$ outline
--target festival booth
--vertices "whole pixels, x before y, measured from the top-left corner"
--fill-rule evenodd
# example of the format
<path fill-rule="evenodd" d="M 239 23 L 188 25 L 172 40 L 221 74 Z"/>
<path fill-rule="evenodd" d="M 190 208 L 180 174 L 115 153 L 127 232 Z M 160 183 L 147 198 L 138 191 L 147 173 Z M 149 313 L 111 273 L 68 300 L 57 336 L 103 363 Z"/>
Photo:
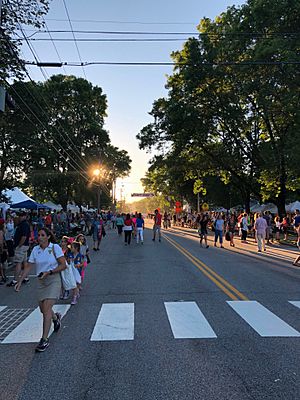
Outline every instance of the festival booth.
<path fill-rule="evenodd" d="M 32 199 L 20 190 L 19 188 L 15 187 L 13 188 L 2 191 L 2 195 L 6 197 L 8 199 L 8 203 L 11 204 L 18 203 L 29 200 L 34 201 L 33 199 Z"/>
<path fill-rule="evenodd" d="M 49 201 L 45 203 L 44 202 L 44 206 L 45 206 L 52 210 L 60 211 L 64 208 L 59 204 L 56 204 L 50 201 Z"/>
<path fill-rule="evenodd" d="M 46 209 L 50 209 L 48 206 L 38 203 L 31 199 L 30 200 L 26 200 L 18 203 L 11 204 L 10 207 L 10 208 L 15 209 L 26 209 L 33 210 Z"/>
<path fill-rule="evenodd" d="M 80 212 L 80 207 L 70 203 L 68 203 L 67 206 L 67 211 L 71 211 L 71 213 L 75 214 Z"/>
<path fill-rule="evenodd" d="M 286 206 L 286 211 L 289 213 L 294 213 L 297 209 L 300 210 L 300 202 L 298 201 L 294 201 L 296 202 L 291 203 Z"/>

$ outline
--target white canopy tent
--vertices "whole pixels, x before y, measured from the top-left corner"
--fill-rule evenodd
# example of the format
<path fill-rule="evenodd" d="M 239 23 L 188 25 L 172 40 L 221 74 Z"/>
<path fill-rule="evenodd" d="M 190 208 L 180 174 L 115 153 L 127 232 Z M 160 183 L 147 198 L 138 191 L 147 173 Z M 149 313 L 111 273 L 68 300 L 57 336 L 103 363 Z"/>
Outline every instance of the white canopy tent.
<path fill-rule="evenodd" d="M 294 201 L 296 202 L 291 203 L 286 206 L 286 211 L 289 212 L 294 213 L 297 209 L 300 210 L 300 202 L 298 201 Z"/>
<path fill-rule="evenodd" d="M 73 204 L 68 204 L 67 207 L 67 211 L 71 211 L 73 213 L 79 213 L 80 211 L 80 207 Z"/>
<path fill-rule="evenodd" d="M 16 187 L 12 188 L 14 189 L 9 189 L 2 191 L 2 195 L 3 195 L 8 199 L 8 203 L 12 204 L 17 203 L 18 203 L 29 200 L 34 201 L 33 199 L 28 196 L 18 188 Z"/>
<path fill-rule="evenodd" d="M 54 210 L 59 211 L 63 209 L 63 208 L 59 203 L 58 205 L 50 201 L 47 202 L 43 204 L 48 207 L 52 210 Z"/>

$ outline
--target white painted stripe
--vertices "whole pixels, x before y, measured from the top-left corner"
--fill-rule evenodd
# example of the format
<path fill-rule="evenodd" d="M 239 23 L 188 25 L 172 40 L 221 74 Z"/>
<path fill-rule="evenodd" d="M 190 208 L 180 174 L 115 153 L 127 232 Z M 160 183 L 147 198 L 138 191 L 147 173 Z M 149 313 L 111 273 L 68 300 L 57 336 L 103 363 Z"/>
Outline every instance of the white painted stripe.
<path fill-rule="evenodd" d="M 299 337 L 300 333 L 270 311 L 262 305 L 256 301 L 226 301 L 232 307 L 234 311 L 242 317 L 260 336 L 265 337 Z"/>
<path fill-rule="evenodd" d="M 107 304 L 103 304 L 100 311 L 90 340 L 93 341 L 107 341 L 130 340 L 134 339 L 134 303 L 109 303 Z"/>
<path fill-rule="evenodd" d="M 300 309 L 300 301 L 289 301 L 289 303 Z"/>
<path fill-rule="evenodd" d="M 6 308 L 8 307 L 6 306 L 0 306 L 0 313 L 2 311 Z"/>
<path fill-rule="evenodd" d="M 165 302 L 165 307 L 167 312 L 173 335 L 175 339 L 190 339 L 211 338 L 215 338 L 217 337 L 215 333 L 211 327 L 203 314 L 195 302 Z"/>
<path fill-rule="evenodd" d="M 43 320 L 42 315 L 38 307 L 33 312 L 12 331 L 2 342 L 2 344 L 23 343 L 34 343 L 39 341 L 42 335 L 42 326 Z M 62 304 L 60 305 L 55 305 L 53 308 L 54 312 L 60 312 L 63 318 L 71 306 Z M 49 333 L 49 337 L 53 331 L 53 323 Z"/>

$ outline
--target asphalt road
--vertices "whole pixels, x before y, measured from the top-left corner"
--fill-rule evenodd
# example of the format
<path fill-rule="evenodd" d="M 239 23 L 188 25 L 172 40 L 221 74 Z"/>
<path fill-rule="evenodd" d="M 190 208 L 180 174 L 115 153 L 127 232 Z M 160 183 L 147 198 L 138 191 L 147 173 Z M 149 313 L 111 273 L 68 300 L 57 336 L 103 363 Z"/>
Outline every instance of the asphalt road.
<path fill-rule="evenodd" d="M 45 353 L 34 353 L 35 343 L 5 343 L 5 332 L 0 345 L 1 383 L 0 398 L 4 400 L 18 399 L 23 400 L 65 399 L 76 400 L 157 400 L 226 400 L 267 399 L 298 400 L 300 396 L 299 358 L 300 354 L 300 309 L 288 301 L 300 301 L 300 271 L 289 263 L 297 253 L 293 248 L 268 247 L 267 253 L 257 254 L 254 244 L 243 245 L 238 242 L 236 248 L 199 248 L 199 239 L 186 230 L 172 229 L 164 233 L 161 243 L 151 241 L 151 230 L 145 230 L 145 245 L 125 245 L 113 230 L 103 239 L 100 252 L 91 252 L 92 263 L 88 266 L 83 290 L 78 304 L 70 308 L 63 319 L 61 331 L 50 336 L 50 345 Z M 34 278 L 17 294 L 10 288 L 0 287 L 0 306 L 7 306 L 0 313 L 12 314 L 17 310 L 24 309 L 23 321 L 36 306 Z M 115 320 L 117 313 L 108 307 L 112 304 L 119 306 L 131 304 L 134 314 L 121 308 L 125 321 Z M 99 313 L 108 310 L 98 333 L 95 340 L 91 340 Z M 234 307 L 255 307 L 245 311 L 243 318 Z M 120 335 L 119 341 L 112 336 Z M 67 300 L 59 304 L 69 304 Z"/>

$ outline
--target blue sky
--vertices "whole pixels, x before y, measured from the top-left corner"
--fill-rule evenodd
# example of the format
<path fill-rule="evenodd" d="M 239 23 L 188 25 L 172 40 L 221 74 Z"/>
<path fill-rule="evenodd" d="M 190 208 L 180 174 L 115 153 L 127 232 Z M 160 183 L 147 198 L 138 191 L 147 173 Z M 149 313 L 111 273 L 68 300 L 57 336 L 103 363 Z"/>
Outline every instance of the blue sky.
<path fill-rule="evenodd" d="M 165 89 L 166 75 L 172 73 L 172 67 L 168 66 L 90 66 L 85 68 L 86 78 L 94 84 L 102 87 L 103 91 L 107 96 L 108 104 L 108 115 L 105 125 L 110 134 L 112 144 L 122 149 L 126 149 L 132 159 L 132 171 L 129 177 L 118 182 L 117 198 L 120 197 L 121 184 L 124 184 L 124 192 L 127 201 L 132 201 L 131 192 L 142 192 L 140 180 L 145 174 L 151 156 L 138 149 L 138 144 L 136 136 L 140 129 L 151 121 L 149 114 L 154 100 L 167 94 Z M 197 33 L 196 27 L 202 17 L 208 17 L 213 19 L 229 6 L 244 4 L 241 0 L 230 1 L 226 0 L 190 0 L 186 1 L 174 0 L 132 0 L 128 1 L 120 0 L 101 1 L 91 0 L 65 0 L 74 30 L 128 31 L 151 32 L 184 32 Z M 171 52 L 182 47 L 183 40 L 176 42 L 109 43 L 97 42 L 92 43 L 84 42 L 77 42 L 82 61 L 143 62 L 169 62 Z M 45 19 L 50 30 L 70 30 L 63 0 L 52 0 L 50 4 L 50 10 Z M 59 61 L 52 42 L 38 42 L 32 42 L 35 51 L 41 61 Z M 74 42 L 57 42 L 56 46 L 62 61 L 80 61 Z M 36 80 L 45 80 L 38 67 L 30 67 L 29 71 L 32 78 Z M 78 67 L 65 67 L 68 74 L 84 77 L 82 69 Z M 33 56 L 25 44 L 22 51 L 24 59 L 33 60 Z M 61 69 L 46 68 L 48 75 L 65 72 Z M 91 36 L 100 38 L 125 37 L 98 34 Z M 72 38 L 71 34 L 61 34 L 52 34 L 54 38 L 63 37 Z M 75 33 L 76 38 L 85 38 L 90 36 Z M 188 35 L 180 35 L 179 39 L 184 39 Z M 45 33 L 38 37 L 49 38 Z M 160 36 L 151 35 L 146 37 L 156 38 Z M 87 19 L 91 22 L 82 22 Z"/>

